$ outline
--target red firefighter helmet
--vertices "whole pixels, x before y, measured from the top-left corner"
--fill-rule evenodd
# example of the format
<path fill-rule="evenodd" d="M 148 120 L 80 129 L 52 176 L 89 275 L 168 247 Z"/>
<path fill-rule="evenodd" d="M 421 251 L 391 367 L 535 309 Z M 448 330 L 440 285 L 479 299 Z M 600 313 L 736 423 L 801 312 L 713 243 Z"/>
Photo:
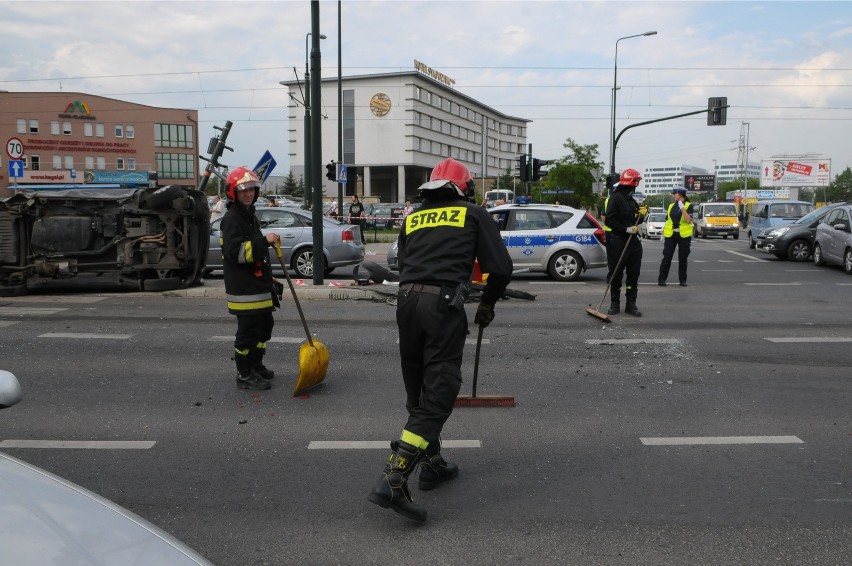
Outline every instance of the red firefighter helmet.
<path fill-rule="evenodd" d="M 430 181 L 419 188 L 420 192 L 438 189 L 447 186 L 447 182 L 449 182 L 460 198 L 466 199 L 473 194 L 474 184 L 472 177 L 467 167 L 463 164 L 451 158 L 447 158 L 436 166 L 433 170 L 430 177 Z"/>
<path fill-rule="evenodd" d="M 623 170 L 620 176 L 619 185 L 635 186 L 634 187 L 638 186 L 642 178 L 640 174 L 637 170 L 630 168 Z"/>
<path fill-rule="evenodd" d="M 236 191 L 251 188 L 260 189 L 261 185 L 260 181 L 256 173 L 247 167 L 241 166 L 230 171 L 227 177 L 227 187 L 226 194 L 231 201 L 236 201 Z M 255 196 L 253 203 L 257 200 L 259 194 L 259 190 L 255 192 Z"/>

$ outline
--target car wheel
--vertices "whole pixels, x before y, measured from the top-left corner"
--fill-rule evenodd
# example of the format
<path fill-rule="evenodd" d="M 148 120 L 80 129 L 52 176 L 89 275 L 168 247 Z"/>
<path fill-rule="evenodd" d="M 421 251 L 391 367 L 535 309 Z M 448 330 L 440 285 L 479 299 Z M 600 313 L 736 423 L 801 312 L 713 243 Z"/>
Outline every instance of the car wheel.
<path fill-rule="evenodd" d="M 313 253 L 312 248 L 304 248 L 293 255 L 291 262 L 292 267 L 301 278 L 313 278 Z"/>
<path fill-rule="evenodd" d="M 825 262 L 822 256 L 821 248 L 819 244 L 815 242 L 813 253 L 813 260 L 815 265 L 820 266 L 824 266 Z"/>
<path fill-rule="evenodd" d="M 739 233 L 735 233 L 733 236 L 734 239 L 737 240 L 739 239 Z"/>
<path fill-rule="evenodd" d="M 25 295 L 27 292 L 27 288 L 26 284 L 21 284 L 17 285 L 0 285 L 0 297 L 12 297 Z"/>
<path fill-rule="evenodd" d="M 141 208 L 152 209 L 162 208 L 170 203 L 175 199 L 186 194 L 184 190 L 177 186 L 169 185 L 157 189 L 150 192 L 145 192 L 139 199 L 139 205 Z"/>
<path fill-rule="evenodd" d="M 548 266 L 548 271 L 551 277 L 558 281 L 574 281 L 578 279 L 583 269 L 583 261 L 576 252 L 564 250 L 556 253 L 550 260 Z"/>
<path fill-rule="evenodd" d="M 749 248 L 751 249 L 755 249 L 756 245 L 756 241 L 753 239 L 752 234 L 750 231 L 748 234 L 748 240 Z"/>
<path fill-rule="evenodd" d="M 181 277 L 168 277 L 166 278 L 157 278 L 145 279 L 142 286 L 144 291 L 149 292 L 156 292 L 167 291 L 177 289 L 181 286 Z"/>
<path fill-rule="evenodd" d="M 852 249 L 847 249 L 844 254 L 843 268 L 846 273 L 852 275 Z"/>
<path fill-rule="evenodd" d="M 811 245 L 805 240 L 798 239 L 791 243 L 788 247 L 787 254 L 787 258 L 792 261 L 802 262 L 809 260 L 811 253 Z"/>

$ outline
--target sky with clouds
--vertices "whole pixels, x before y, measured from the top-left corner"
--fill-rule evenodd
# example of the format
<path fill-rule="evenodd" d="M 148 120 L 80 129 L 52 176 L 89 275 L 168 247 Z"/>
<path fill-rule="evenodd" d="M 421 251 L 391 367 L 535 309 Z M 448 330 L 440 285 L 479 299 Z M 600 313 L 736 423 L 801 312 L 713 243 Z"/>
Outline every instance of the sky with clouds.
<path fill-rule="evenodd" d="M 617 131 L 631 124 L 704 109 L 710 96 L 728 97 L 727 127 L 707 127 L 704 114 L 629 129 L 618 144 L 617 169 L 683 163 L 711 169 L 714 162 L 735 163 L 742 135 L 747 131 L 751 162 L 779 155 L 811 154 L 832 159 L 832 177 L 852 165 L 852 2 L 535 1 L 381 1 L 349 0 L 342 1 L 342 75 L 412 70 L 415 58 L 454 79 L 456 89 L 505 114 L 530 119 L 528 138 L 538 159 L 563 157 L 568 137 L 583 145 L 598 144 L 601 161 L 608 163 L 616 40 L 652 30 L 658 34 L 618 42 Z M 269 149 L 280 164 L 274 174 L 286 174 L 288 163 L 288 90 L 278 83 L 305 73 L 305 35 L 311 30 L 310 1 L 154 1 L 65 2 L 1 0 L 0 90 L 81 92 L 155 106 L 198 109 L 203 150 L 216 125 L 234 122 L 228 144 L 236 150 L 224 160 L 230 165 L 253 164 Z M 323 78 L 338 76 L 338 1 L 320 1 Z"/>

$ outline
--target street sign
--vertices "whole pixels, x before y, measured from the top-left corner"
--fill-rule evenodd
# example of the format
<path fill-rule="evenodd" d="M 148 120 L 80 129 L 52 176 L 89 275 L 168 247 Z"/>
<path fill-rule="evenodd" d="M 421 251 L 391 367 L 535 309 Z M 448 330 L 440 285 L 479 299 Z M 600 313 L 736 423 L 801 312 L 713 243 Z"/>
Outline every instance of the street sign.
<path fill-rule="evenodd" d="M 76 169 L 70 169 L 70 175 L 71 179 L 76 179 Z"/>
<path fill-rule="evenodd" d="M 24 164 L 22 160 L 12 160 L 8 162 L 8 166 L 10 173 L 10 178 L 22 178 L 24 171 Z"/>
<path fill-rule="evenodd" d="M 347 166 L 342 163 L 338 163 L 337 178 L 337 183 L 347 183 Z"/>
<path fill-rule="evenodd" d="M 20 159 L 24 154 L 24 146 L 22 142 L 19 138 L 13 137 L 7 141 L 6 148 L 6 152 L 9 158 L 16 160 Z"/>
<path fill-rule="evenodd" d="M 265 182 L 277 164 L 270 152 L 267 150 L 262 157 L 254 169 L 254 171 L 258 176 L 261 182 L 261 183 Z"/>

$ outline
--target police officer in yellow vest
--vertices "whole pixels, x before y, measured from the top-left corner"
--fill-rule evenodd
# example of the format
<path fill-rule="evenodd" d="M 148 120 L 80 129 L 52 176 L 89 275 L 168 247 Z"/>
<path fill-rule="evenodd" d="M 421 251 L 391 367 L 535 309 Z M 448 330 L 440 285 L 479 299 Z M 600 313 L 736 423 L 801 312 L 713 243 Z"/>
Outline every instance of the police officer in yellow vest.
<path fill-rule="evenodd" d="M 676 247 L 678 248 L 678 274 L 680 286 L 687 287 L 687 259 L 689 255 L 693 230 L 692 218 L 693 208 L 686 195 L 686 189 L 679 187 L 673 188 L 674 201 L 668 208 L 666 221 L 663 231 L 664 242 L 663 257 L 659 270 L 658 285 L 665 286 Z"/>

